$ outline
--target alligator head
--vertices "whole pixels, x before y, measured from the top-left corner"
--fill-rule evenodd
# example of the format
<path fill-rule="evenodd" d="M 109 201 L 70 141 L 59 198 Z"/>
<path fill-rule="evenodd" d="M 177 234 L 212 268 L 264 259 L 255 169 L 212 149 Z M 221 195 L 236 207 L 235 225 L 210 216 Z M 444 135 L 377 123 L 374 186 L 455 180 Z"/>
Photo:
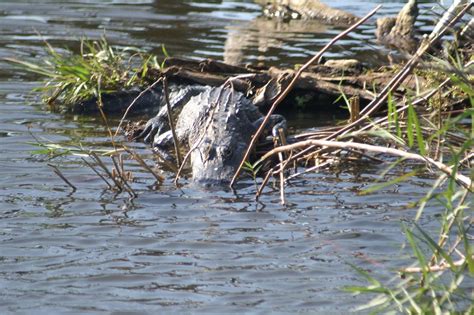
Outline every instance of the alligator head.
<path fill-rule="evenodd" d="M 191 151 L 190 155 L 193 181 L 211 183 L 224 183 L 229 182 L 238 167 L 254 133 L 256 129 L 255 122 L 263 116 L 245 96 L 229 87 L 219 87 L 210 89 L 197 96 L 193 97 L 186 105 L 178 119 L 177 128 L 186 130 L 188 146 Z"/>
<path fill-rule="evenodd" d="M 189 160 L 191 165 L 193 181 L 207 185 L 229 183 L 240 163 L 249 144 L 252 136 L 264 117 L 245 95 L 233 89 L 231 85 L 223 85 L 218 87 L 188 87 L 189 92 L 183 93 L 183 87 L 178 94 L 170 93 L 173 111 L 178 111 L 176 125 L 176 134 L 180 144 L 189 150 Z M 162 110 L 156 117 L 149 120 L 144 130 L 140 136 L 149 140 L 153 139 L 153 145 L 156 152 L 160 152 L 163 157 L 172 145 L 171 131 L 163 132 L 163 130 L 168 128 L 166 111 Z M 278 115 L 272 115 L 275 119 L 270 125 L 286 123 L 283 117 Z M 175 95 L 188 95 L 192 93 L 191 97 L 178 97 Z"/>
<path fill-rule="evenodd" d="M 193 181 L 209 184 L 224 184 L 229 183 L 242 159 L 250 141 L 250 138 L 255 129 L 248 129 L 244 132 L 229 132 L 222 128 L 207 131 L 200 143 L 190 154 Z"/>

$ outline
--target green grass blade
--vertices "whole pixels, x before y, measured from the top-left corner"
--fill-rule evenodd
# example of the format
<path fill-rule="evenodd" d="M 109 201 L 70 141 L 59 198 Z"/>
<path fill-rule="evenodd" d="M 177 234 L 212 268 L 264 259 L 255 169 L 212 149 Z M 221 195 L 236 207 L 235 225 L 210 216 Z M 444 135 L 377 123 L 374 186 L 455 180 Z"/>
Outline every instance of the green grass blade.
<path fill-rule="evenodd" d="M 406 134 L 408 142 L 408 146 L 411 148 L 413 147 L 414 143 L 413 121 L 413 116 L 412 111 L 408 110 L 407 124 L 406 127 Z"/>
<path fill-rule="evenodd" d="M 55 73 L 44 68 L 40 66 L 29 62 L 23 61 L 13 58 L 2 58 L 2 60 L 4 60 L 13 64 L 20 66 L 24 69 L 28 71 L 42 75 L 48 77 L 54 77 Z"/>
<path fill-rule="evenodd" d="M 415 130 L 416 138 L 418 146 L 419 151 L 421 155 L 425 155 L 426 153 L 425 145 L 421 128 L 416 112 L 410 102 L 408 109 L 408 115 L 409 119 L 414 126 Z M 412 143 L 410 146 L 414 145 Z"/>
<path fill-rule="evenodd" d="M 386 182 L 373 185 L 363 190 L 358 194 L 360 195 L 366 195 L 374 192 L 389 186 L 391 186 L 409 179 L 416 175 L 417 171 L 413 171 L 408 173 L 407 173 L 392 180 Z"/>
<path fill-rule="evenodd" d="M 161 47 L 163 54 L 165 57 L 165 58 L 169 58 L 170 56 L 168 53 L 166 48 L 164 44 L 162 44 Z"/>
<path fill-rule="evenodd" d="M 417 315 L 418 314 L 423 314 L 423 312 L 419 305 L 415 302 L 410 294 L 410 293 L 407 292 L 405 288 L 402 287 L 401 290 L 409 302 L 410 304 L 414 309 Z"/>
<path fill-rule="evenodd" d="M 458 223 L 458 229 L 460 232 L 463 242 L 464 247 L 467 266 L 470 274 L 474 276 L 474 266 L 473 249 L 473 245 L 469 241 L 470 236 L 468 235 L 463 222 L 462 221 Z"/>
<path fill-rule="evenodd" d="M 418 231 L 422 234 L 424 239 L 431 248 L 432 248 L 433 252 L 435 252 L 439 254 L 449 263 L 450 267 L 454 269 L 455 268 L 454 263 L 452 259 L 447 252 L 443 249 L 417 224 L 415 222 L 414 224 Z"/>
<path fill-rule="evenodd" d="M 427 273 L 427 263 L 425 258 L 414 238 L 413 232 L 408 229 L 404 224 L 403 227 L 406 237 L 409 243 L 412 250 L 416 257 L 425 277 L 426 279 Z"/>

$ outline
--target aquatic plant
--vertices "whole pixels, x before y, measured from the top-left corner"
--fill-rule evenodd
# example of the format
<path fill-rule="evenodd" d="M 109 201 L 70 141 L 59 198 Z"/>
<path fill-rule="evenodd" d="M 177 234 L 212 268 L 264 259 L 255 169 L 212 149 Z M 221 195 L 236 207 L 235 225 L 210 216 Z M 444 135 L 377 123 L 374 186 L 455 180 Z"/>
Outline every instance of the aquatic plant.
<path fill-rule="evenodd" d="M 252 163 L 248 161 L 246 161 L 243 167 L 243 170 L 247 172 L 252 178 L 254 182 L 256 188 L 258 188 L 257 180 L 257 176 L 262 166 L 263 165 L 259 165 L 258 160 L 256 163 Z"/>
<path fill-rule="evenodd" d="M 46 42 L 47 57 L 42 62 L 38 64 L 13 58 L 5 58 L 5 60 L 20 66 L 28 71 L 36 73 L 46 78 L 45 86 L 35 89 L 44 93 L 45 101 L 52 106 L 59 104 L 60 106 L 69 107 L 79 102 L 92 99 L 96 99 L 99 106 L 101 105 L 101 97 L 103 93 L 112 93 L 128 89 L 132 87 L 140 87 L 146 85 L 146 79 L 149 69 L 161 67 L 156 56 L 145 53 L 141 50 L 133 47 L 114 47 L 109 44 L 104 36 L 99 40 L 81 39 L 80 52 L 76 53 L 69 50 L 60 53 Z"/>

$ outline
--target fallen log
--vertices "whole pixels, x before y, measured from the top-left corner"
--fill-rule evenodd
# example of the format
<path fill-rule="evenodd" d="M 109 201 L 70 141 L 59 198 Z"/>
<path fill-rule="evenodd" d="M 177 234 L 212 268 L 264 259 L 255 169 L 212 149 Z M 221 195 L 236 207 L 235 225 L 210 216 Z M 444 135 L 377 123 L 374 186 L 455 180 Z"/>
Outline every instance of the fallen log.
<path fill-rule="evenodd" d="M 292 77 L 297 71 L 272 67 L 260 70 L 230 65 L 221 62 L 208 60 L 202 61 L 194 61 L 175 58 L 165 63 L 168 67 L 154 76 L 165 75 L 172 82 L 216 86 L 221 85 L 230 78 L 234 78 L 232 82 L 235 89 L 248 95 L 259 95 L 268 83 L 273 80 L 278 87 L 273 86 L 272 88 L 280 90 L 285 88 L 289 80 L 282 80 L 283 76 Z M 322 65 L 317 65 L 303 72 L 296 82 L 294 89 L 297 93 L 309 93 L 322 94 L 331 98 L 338 98 L 342 93 L 349 97 L 358 96 L 363 104 L 372 101 L 378 91 L 389 82 L 393 75 L 390 68 L 366 71 L 354 69 L 344 69 Z M 399 92 L 415 88 L 415 81 L 409 78 L 404 86 L 399 88 Z M 271 99 L 266 99 L 267 104 Z M 353 75 L 345 75 L 346 72 Z"/>

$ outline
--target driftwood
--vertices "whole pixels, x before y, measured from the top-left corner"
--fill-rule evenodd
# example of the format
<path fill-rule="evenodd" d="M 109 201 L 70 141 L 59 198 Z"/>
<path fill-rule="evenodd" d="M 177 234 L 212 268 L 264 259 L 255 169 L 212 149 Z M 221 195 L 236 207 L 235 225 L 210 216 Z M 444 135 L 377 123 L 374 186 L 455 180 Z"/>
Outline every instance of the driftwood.
<path fill-rule="evenodd" d="M 162 80 L 159 79 L 165 77 L 172 83 L 185 84 L 193 84 L 213 86 L 220 86 L 230 79 L 234 88 L 252 98 L 255 106 L 270 105 L 277 95 L 285 89 L 297 71 L 289 69 L 283 69 L 274 67 L 257 69 L 249 67 L 240 67 L 209 59 L 198 61 L 175 58 L 166 59 L 164 70 L 150 70 L 148 75 L 149 85 L 147 89 L 140 89 L 126 90 L 102 95 L 103 109 L 105 113 L 130 113 L 151 109 L 162 97 Z M 377 71 L 371 70 L 365 70 L 358 64 L 350 60 L 330 60 L 325 64 L 308 67 L 296 80 L 293 90 L 295 95 L 312 95 L 311 99 L 337 99 L 343 94 L 348 97 L 358 97 L 362 105 L 368 104 L 389 81 L 393 75 L 391 68 L 383 68 Z M 98 111 L 96 97 L 77 104 L 70 110 L 74 113 L 92 113 Z M 416 80 L 408 78 L 405 85 L 398 92 L 402 92 L 406 89 L 415 89 Z M 322 106 L 333 107 L 332 101 L 318 102 Z M 292 101 L 291 96 L 287 104 L 291 105 Z M 342 65 L 349 65 L 345 69 Z M 418 77 L 418 83 L 422 80 Z M 393 95 L 397 95 L 397 90 Z"/>
<path fill-rule="evenodd" d="M 252 72 L 252 69 L 248 67 L 244 67 L 233 65 L 227 64 L 223 62 L 211 59 L 205 59 L 200 61 L 178 58 L 170 57 L 165 60 L 164 65 L 165 68 L 176 67 L 184 68 L 196 71 L 212 73 L 230 74 L 243 73 L 243 72 L 247 73 Z"/>
<path fill-rule="evenodd" d="M 418 13 L 417 0 L 409 0 L 407 4 L 402 9 L 396 18 L 392 17 L 385 17 L 377 19 L 376 37 L 379 42 L 388 46 L 393 47 L 406 52 L 412 53 L 416 50 L 419 41 L 416 39 L 415 32 L 415 24 Z"/>
<path fill-rule="evenodd" d="M 345 11 L 333 8 L 325 4 L 318 0 L 275 0 L 271 1 L 265 0 L 255 0 L 255 2 L 263 6 L 264 6 L 264 13 L 266 16 L 284 19 L 300 18 L 307 19 L 316 19 L 326 24 L 344 26 L 349 26 L 355 23 L 359 18 Z"/>
<path fill-rule="evenodd" d="M 170 81 L 213 86 L 219 86 L 230 78 L 234 78 L 232 82 L 235 89 L 251 96 L 266 93 L 268 88 L 275 89 L 270 95 L 275 95 L 287 86 L 290 78 L 296 74 L 295 70 L 282 69 L 274 67 L 259 69 L 247 67 L 239 67 L 212 60 L 197 61 L 174 58 L 165 61 L 166 67 L 161 74 L 166 76 Z M 364 72 L 357 63 L 340 60 L 336 63 L 331 60 L 324 65 L 312 66 L 302 73 L 295 83 L 294 90 L 298 93 L 306 93 L 310 92 L 316 95 L 323 95 L 333 98 L 338 98 L 342 93 L 349 97 L 358 96 L 363 105 L 373 100 L 375 93 L 388 83 L 393 76 L 390 68 L 383 68 L 378 71 L 373 70 Z M 408 79 L 406 85 L 399 90 L 415 89 L 415 80 Z M 339 65 L 343 64 L 354 65 L 345 69 Z M 269 96 L 265 101 L 267 105 L 273 97 Z M 261 100 L 255 103 L 262 104 Z"/>

